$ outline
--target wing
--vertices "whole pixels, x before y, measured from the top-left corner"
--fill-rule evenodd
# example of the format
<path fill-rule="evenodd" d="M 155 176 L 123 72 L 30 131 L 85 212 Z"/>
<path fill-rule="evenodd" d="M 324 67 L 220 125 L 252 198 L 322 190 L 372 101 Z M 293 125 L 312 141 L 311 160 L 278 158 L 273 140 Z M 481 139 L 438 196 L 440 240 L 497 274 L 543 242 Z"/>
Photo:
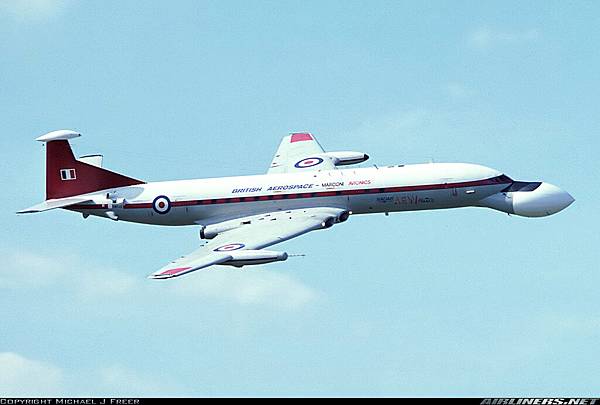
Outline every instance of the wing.
<path fill-rule="evenodd" d="M 268 170 L 267 174 L 282 173 L 286 173 L 302 171 L 321 170 L 327 170 L 336 169 L 332 160 L 326 156 L 324 150 L 313 135 L 309 133 L 293 133 L 283 138 Z"/>
<path fill-rule="evenodd" d="M 173 261 L 148 277 L 155 279 L 163 279 L 176 277 L 217 264 L 240 266 L 248 264 L 258 264 L 286 260 L 288 255 L 284 252 L 265 251 L 261 249 L 293 238 L 313 230 L 326 228 L 337 222 L 342 222 L 347 218 L 348 212 L 342 209 L 324 207 L 281 211 L 237 219 L 238 227 L 221 233 L 205 245 L 187 255 Z"/>

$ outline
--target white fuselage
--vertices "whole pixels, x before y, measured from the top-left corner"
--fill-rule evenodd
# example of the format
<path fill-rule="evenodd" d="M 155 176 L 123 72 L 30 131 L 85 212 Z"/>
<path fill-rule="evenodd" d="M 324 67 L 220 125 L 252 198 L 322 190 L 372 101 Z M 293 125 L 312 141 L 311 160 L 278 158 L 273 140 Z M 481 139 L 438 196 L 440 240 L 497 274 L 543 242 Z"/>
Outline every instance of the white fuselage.
<path fill-rule="evenodd" d="M 498 193 L 509 186 L 512 181 L 498 171 L 480 165 L 457 163 L 430 163 L 421 164 L 322 171 L 309 171 L 305 173 L 275 174 L 157 182 L 113 189 L 91 194 L 95 204 L 79 205 L 69 208 L 87 215 L 97 215 L 125 221 L 162 225 L 208 225 L 235 218 L 281 210 L 315 207 L 332 207 L 345 209 L 354 214 L 376 213 L 476 206 L 481 200 Z M 107 196 L 113 201 L 108 203 Z"/>

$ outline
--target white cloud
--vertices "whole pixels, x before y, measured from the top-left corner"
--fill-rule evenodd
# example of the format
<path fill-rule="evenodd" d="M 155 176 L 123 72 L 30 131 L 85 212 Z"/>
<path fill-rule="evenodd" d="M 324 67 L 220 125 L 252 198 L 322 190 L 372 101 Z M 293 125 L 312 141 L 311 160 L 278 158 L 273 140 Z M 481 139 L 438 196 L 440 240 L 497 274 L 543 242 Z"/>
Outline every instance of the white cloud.
<path fill-rule="evenodd" d="M 87 395 L 91 393 L 98 396 L 115 395 L 149 395 L 153 396 L 166 395 L 171 392 L 182 389 L 171 381 L 167 383 L 157 378 L 153 378 L 118 364 L 91 370 L 72 370 L 68 373 L 55 365 L 30 359 L 13 352 L 0 352 L 0 395 L 8 397 L 36 397 L 40 396 Z"/>
<path fill-rule="evenodd" d="M 134 293 L 138 287 L 142 282 L 131 275 L 124 272 L 113 269 L 109 267 L 105 268 L 101 268 L 97 266 L 88 266 L 79 265 L 71 267 L 72 272 L 70 276 L 72 279 L 72 287 L 81 301 L 91 301 L 113 297 L 127 297 Z"/>
<path fill-rule="evenodd" d="M 0 269 L 0 288 L 44 287 L 52 284 L 57 280 L 63 277 L 70 266 L 64 264 L 73 261 L 70 257 L 53 258 L 29 252 L 11 253 L 3 253 L 4 262 Z"/>
<path fill-rule="evenodd" d="M 41 396 L 60 395 L 63 390 L 63 373 L 61 369 L 53 365 L 46 363 L 29 359 L 12 352 L 0 352 L 0 393 L 4 396 Z"/>
<path fill-rule="evenodd" d="M 174 280 L 170 282 L 177 283 L 173 288 L 173 292 L 180 297 L 187 297 L 200 296 L 210 299 L 226 300 L 242 305 L 265 305 L 290 310 L 297 310 L 317 300 L 320 294 L 288 275 L 260 269 L 252 270 L 241 270 L 218 267 L 213 270 L 208 270 L 196 275 L 192 275 L 186 280 Z"/>
<path fill-rule="evenodd" d="M 511 31 L 505 30 L 499 30 L 486 26 L 482 26 L 473 31 L 468 35 L 467 42 L 472 47 L 479 50 L 486 50 L 499 45 L 507 45 L 533 42 L 539 39 L 540 35 L 539 31 L 537 29 L 515 30 Z"/>
<path fill-rule="evenodd" d="M 7 14 L 11 17 L 19 21 L 28 20 L 44 20 L 55 16 L 59 14 L 64 10 L 71 0 L 0 0 L 0 14 Z"/>
<path fill-rule="evenodd" d="M 360 136 L 375 136 L 379 137 L 403 135 L 408 131 L 413 130 L 422 126 L 427 122 L 431 115 L 429 111 L 418 109 L 409 109 L 411 110 L 395 111 L 392 113 L 379 115 L 363 122 L 352 132 Z"/>
<path fill-rule="evenodd" d="M 26 252 L 16 252 L 11 254 L 4 254 L 5 261 L 0 268 L 0 289 L 36 289 L 60 286 L 61 294 L 70 294 L 81 303 L 91 303 L 110 298 L 114 302 L 121 300 L 150 300 L 157 293 L 157 289 L 161 290 L 161 297 L 181 301 L 199 300 L 240 305 L 257 305 L 286 310 L 298 310 L 317 300 L 320 294 L 288 274 L 262 268 L 233 269 L 223 266 L 218 266 L 173 280 L 149 280 L 142 276 L 133 275 L 109 266 L 100 266 L 78 257 L 58 254 L 52 256 Z"/>
<path fill-rule="evenodd" d="M 423 159 L 421 152 L 423 144 L 422 137 L 434 122 L 440 118 L 435 112 L 422 108 L 412 108 L 389 111 L 369 117 L 353 129 L 346 131 L 348 137 L 359 139 L 368 140 L 364 147 L 368 147 L 374 150 L 378 149 L 383 151 L 373 163 L 382 164 L 389 162 L 394 164 Z M 390 142 L 398 142 L 401 146 L 401 150 L 389 147 Z M 370 160 L 367 165 L 371 164 Z"/>
<path fill-rule="evenodd" d="M 580 315 L 576 317 L 572 316 L 559 316 L 554 319 L 549 320 L 549 323 L 556 325 L 567 333 L 580 336 L 586 334 L 597 334 L 600 329 L 600 316 L 590 316 Z"/>
<path fill-rule="evenodd" d="M 94 373 L 94 377 L 97 387 L 93 389 L 99 390 L 99 395 L 136 396 L 142 395 L 147 396 L 155 396 L 166 395 L 169 391 L 173 391 L 172 381 L 167 384 L 163 381 L 140 374 L 119 364 L 116 364 L 109 367 L 105 367 Z"/>
<path fill-rule="evenodd" d="M 452 99 L 459 100 L 469 99 L 468 98 L 473 95 L 473 91 L 465 85 L 461 83 L 457 82 L 451 82 L 446 84 L 445 89 L 447 93 Z"/>

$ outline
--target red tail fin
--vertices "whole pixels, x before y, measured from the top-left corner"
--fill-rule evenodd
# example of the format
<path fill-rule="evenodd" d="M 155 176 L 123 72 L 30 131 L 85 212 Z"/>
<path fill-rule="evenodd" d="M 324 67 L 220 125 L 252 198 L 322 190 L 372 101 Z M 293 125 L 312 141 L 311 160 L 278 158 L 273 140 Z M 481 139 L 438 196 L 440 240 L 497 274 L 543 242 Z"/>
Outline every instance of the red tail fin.
<path fill-rule="evenodd" d="M 101 190 L 138 184 L 143 184 L 144 182 L 98 167 L 76 160 L 69 144 L 68 140 L 63 139 L 47 141 L 46 146 L 46 199 L 53 199 L 72 196 Z"/>

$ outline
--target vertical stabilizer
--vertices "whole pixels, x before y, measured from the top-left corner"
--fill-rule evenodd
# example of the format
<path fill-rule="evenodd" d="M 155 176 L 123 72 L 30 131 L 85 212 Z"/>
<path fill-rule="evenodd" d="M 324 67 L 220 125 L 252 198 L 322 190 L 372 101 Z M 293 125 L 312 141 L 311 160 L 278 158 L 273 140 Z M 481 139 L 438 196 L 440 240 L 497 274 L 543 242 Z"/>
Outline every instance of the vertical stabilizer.
<path fill-rule="evenodd" d="M 46 200 L 68 197 L 116 187 L 121 187 L 144 183 L 143 181 L 137 180 L 76 159 L 69 143 L 69 139 L 80 137 L 79 133 L 67 130 L 60 130 L 51 132 L 36 139 L 46 143 Z"/>

